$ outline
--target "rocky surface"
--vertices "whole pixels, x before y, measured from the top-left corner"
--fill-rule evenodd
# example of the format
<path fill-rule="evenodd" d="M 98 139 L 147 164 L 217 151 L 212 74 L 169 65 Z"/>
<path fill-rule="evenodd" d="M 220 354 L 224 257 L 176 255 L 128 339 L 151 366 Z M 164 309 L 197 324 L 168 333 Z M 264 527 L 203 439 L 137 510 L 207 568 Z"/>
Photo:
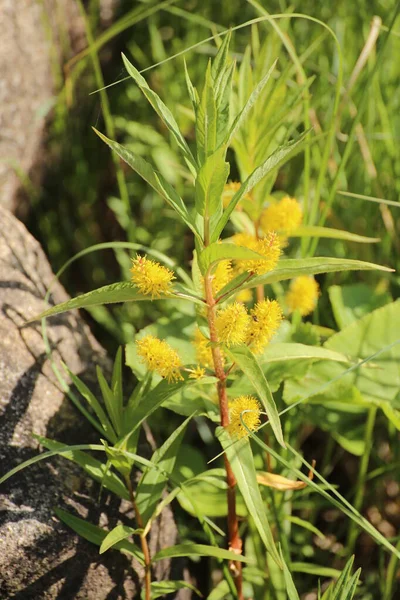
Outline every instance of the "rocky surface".
<path fill-rule="evenodd" d="M 113 527 L 120 520 L 129 523 L 129 509 L 114 496 L 104 493 L 98 503 L 99 485 L 84 477 L 79 467 L 59 457 L 38 463 L 17 474 L 0 487 L 0 598 L 36 599 L 99 600 L 137 597 L 138 571 L 129 558 L 115 551 L 109 551 L 100 557 L 97 547 L 81 539 L 54 517 L 53 506 L 60 506 L 92 523 Z M 38 453 L 38 444 L 32 437 L 32 432 L 71 444 L 97 441 L 98 437 L 62 391 L 46 354 L 39 323 L 21 327 L 25 322 L 45 309 L 44 296 L 53 279 L 53 274 L 39 245 L 16 218 L 0 207 L 0 468 L 1 474 Z M 54 361 L 59 365 L 62 360 L 89 385 L 93 382 L 95 365 L 100 364 L 108 371 L 107 357 L 77 312 L 54 317 L 48 321 L 48 335 Z M 166 511 L 152 536 L 151 543 L 153 549 L 175 544 L 176 529 L 170 512 Z M 51 303 L 58 303 L 68 298 L 61 285 L 56 283 L 52 286 Z M 159 564 L 158 578 L 166 578 L 169 564 Z"/>
<path fill-rule="evenodd" d="M 20 203 L 20 192 L 24 187 L 31 193 L 40 182 L 46 157 L 43 147 L 46 121 L 55 102 L 57 93 L 64 82 L 63 65 L 72 54 L 86 47 L 84 24 L 76 0 L 0 0 L 0 191 L 0 204 L 14 212 Z M 100 20 L 104 27 L 111 18 L 117 0 L 100 0 Z"/>

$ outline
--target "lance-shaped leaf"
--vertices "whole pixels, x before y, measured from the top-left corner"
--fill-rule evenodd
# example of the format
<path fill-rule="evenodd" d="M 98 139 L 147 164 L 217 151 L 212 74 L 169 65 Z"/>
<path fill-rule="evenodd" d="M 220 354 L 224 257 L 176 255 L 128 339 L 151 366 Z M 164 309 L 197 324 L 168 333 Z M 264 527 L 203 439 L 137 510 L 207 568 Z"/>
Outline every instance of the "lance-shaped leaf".
<path fill-rule="evenodd" d="M 75 516 L 68 512 L 59 508 L 54 509 L 56 516 L 82 537 L 90 542 L 100 546 L 106 537 L 108 532 L 103 530 L 99 527 L 90 523 L 85 520 Z M 132 543 L 125 540 L 117 542 L 114 546 L 114 548 L 133 556 L 142 564 L 144 564 L 144 558 L 142 553 L 139 548 Z"/>
<path fill-rule="evenodd" d="M 301 275 L 313 275 L 323 273 L 357 270 L 377 270 L 391 273 L 394 269 L 372 263 L 356 260 L 342 258 L 320 257 L 311 257 L 313 258 L 295 259 L 281 259 L 275 269 L 264 275 L 255 277 L 248 282 L 244 284 L 243 288 L 251 288 L 260 285 L 265 285 L 297 277 Z"/>
<path fill-rule="evenodd" d="M 173 471 L 181 443 L 187 426 L 193 415 L 191 415 L 177 428 L 160 448 L 155 451 L 151 459 L 152 463 L 157 464 L 158 469 L 149 469 L 145 471 L 138 485 L 136 493 L 136 503 L 142 518 L 144 526 L 146 525 L 161 497 L 168 475 Z"/>
<path fill-rule="evenodd" d="M 222 211 L 222 193 L 229 174 L 230 165 L 225 160 L 226 148 L 221 147 L 215 152 L 207 158 L 205 162 L 200 169 L 195 184 L 195 206 L 198 213 L 203 216 L 210 217 L 219 210 Z"/>
<path fill-rule="evenodd" d="M 278 442 L 285 447 L 278 411 L 266 378 L 255 356 L 247 346 L 240 346 L 234 349 L 226 349 L 224 350 L 234 363 L 236 363 L 251 383 L 254 389 L 262 403 L 274 433 Z"/>
<path fill-rule="evenodd" d="M 184 557 L 191 556 L 207 556 L 234 561 L 249 562 L 247 558 L 232 551 L 216 547 L 193 543 L 184 543 L 182 544 L 166 548 L 156 553 L 152 558 L 152 562 L 157 562 L 166 558 Z"/>
<path fill-rule="evenodd" d="M 141 157 L 135 154 L 130 150 L 105 136 L 93 127 L 95 132 L 109 147 L 150 185 L 157 191 L 177 213 L 185 223 L 193 232 L 198 237 L 199 233 L 189 214 L 183 201 L 175 190 L 165 179 L 162 175 L 153 168 L 151 164 Z"/>
<path fill-rule="evenodd" d="M 267 510 L 263 502 L 258 485 L 256 470 L 254 464 L 254 459 L 249 441 L 246 437 L 238 440 L 233 440 L 224 428 L 220 427 L 217 430 L 217 435 L 225 452 L 233 471 L 240 491 L 246 504 L 247 509 L 253 520 L 257 528 L 259 534 L 266 548 L 271 554 L 271 556 L 278 566 L 282 568 L 282 563 L 276 546 L 273 537 L 267 517 Z"/>
<path fill-rule="evenodd" d="M 287 234 L 290 237 L 315 237 L 320 238 L 335 239 L 359 243 L 376 243 L 381 240 L 378 238 L 372 238 L 363 236 L 342 230 L 317 226 L 301 225 L 293 231 Z"/>
<path fill-rule="evenodd" d="M 226 145 L 230 145 L 236 133 L 239 129 L 245 122 L 250 112 L 258 98 L 264 89 L 270 78 L 272 73 L 275 68 L 278 59 L 276 59 L 267 73 L 261 80 L 250 95 L 242 109 L 235 119 L 231 127 L 226 141 Z"/>
<path fill-rule="evenodd" d="M 117 544 L 121 541 L 124 540 L 134 534 L 138 534 L 142 531 L 139 529 L 134 529 L 130 527 L 120 524 L 107 533 L 101 544 L 99 551 L 99 554 L 102 554 Z"/>
<path fill-rule="evenodd" d="M 211 62 L 209 62 L 206 73 L 205 82 L 200 101 L 197 107 L 196 116 L 196 137 L 198 158 L 200 165 L 204 164 L 205 160 L 209 156 L 216 150 L 217 112 L 214 91 L 214 84 L 211 72 Z"/>
<path fill-rule="evenodd" d="M 308 132 L 306 132 L 297 139 L 279 147 L 258 167 L 253 171 L 233 197 L 230 203 L 220 219 L 211 237 L 212 242 L 217 241 L 221 233 L 228 221 L 233 211 L 243 196 L 251 191 L 257 183 L 273 171 L 279 168 L 291 157 L 296 153 L 300 151 L 305 142 Z"/>
<path fill-rule="evenodd" d="M 176 141 L 184 156 L 195 169 L 197 168 L 196 162 L 183 136 L 180 131 L 177 123 L 171 112 L 154 91 L 148 86 L 147 82 L 135 67 L 129 61 L 123 53 L 122 55 L 124 64 L 129 74 L 135 81 L 158 115 L 162 120 L 172 134 Z"/>
<path fill-rule="evenodd" d="M 152 296 L 143 295 L 133 283 L 129 282 L 120 282 L 111 284 L 81 295 L 75 298 L 59 304 L 41 313 L 28 321 L 28 323 L 47 317 L 65 312 L 74 309 L 86 308 L 92 306 L 121 302 L 140 301 L 150 300 Z M 172 293 L 168 295 L 161 295 L 156 299 L 164 299 L 179 298 L 183 297 Z M 184 297 L 193 300 L 193 302 L 203 304 L 200 300 L 188 295 Z"/>

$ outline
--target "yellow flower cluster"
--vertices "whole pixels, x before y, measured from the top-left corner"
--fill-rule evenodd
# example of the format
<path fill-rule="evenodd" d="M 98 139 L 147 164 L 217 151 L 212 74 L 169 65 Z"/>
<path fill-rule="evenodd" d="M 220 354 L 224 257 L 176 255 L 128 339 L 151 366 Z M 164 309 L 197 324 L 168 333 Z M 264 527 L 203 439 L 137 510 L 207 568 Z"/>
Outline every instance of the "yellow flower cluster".
<path fill-rule="evenodd" d="M 319 294 L 319 285 L 312 276 L 303 275 L 305 276 L 300 276 L 292 281 L 286 296 L 286 303 L 290 311 L 293 312 L 297 310 L 303 316 L 310 314 L 316 307 Z"/>
<path fill-rule="evenodd" d="M 247 343 L 251 348 L 253 352 L 257 354 L 261 353 L 270 341 L 276 332 L 283 318 L 282 310 L 278 302 L 274 300 L 265 299 L 255 305 L 253 309 L 250 311 L 251 319 L 247 337 Z"/>
<path fill-rule="evenodd" d="M 240 344 L 245 342 L 250 321 L 250 317 L 244 305 L 240 303 L 236 302 L 217 312 L 216 325 L 217 334 L 219 340 L 228 346 Z"/>
<path fill-rule="evenodd" d="M 233 272 L 232 265 L 230 260 L 223 260 L 218 263 L 213 276 L 212 285 L 213 295 L 216 296 L 219 291 L 226 285 L 230 282 L 233 277 Z"/>
<path fill-rule="evenodd" d="M 142 361 L 146 366 L 148 370 L 156 372 L 162 377 L 167 379 L 169 383 L 178 381 L 183 379 L 180 372 L 182 365 L 181 359 L 175 350 L 166 342 L 148 334 L 146 337 L 136 341 L 138 354 Z"/>
<path fill-rule="evenodd" d="M 303 215 L 301 207 L 297 199 L 286 196 L 279 201 L 272 203 L 263 211 L 260 221 L 261 229 L 266 233 L 273 231 L 285 232 L 289 234 L 295 230 L 301 224 Z"/>
<path fill-rule="evenodd" d="M 261 422 L 260 419 L 261 408 L 259 402 L 255 397 L 242 395 L 235 399 L 229 403 L 229 410 L 230 422 L 228 428 L 229 433 L 234 436 L 241 438 L 248 434 L 247 427 L 250 431 L 254 431 L 259 427 Z M 246 426 L 242 425 L 242 421 Z"/>
<path fill-rule="evenodd" d="M 139 289 L 143 294 L 152 296 L 152 300 L 155 297 L 160 297 L 161 294 L 167 294 L 171 293 L 171 281 L 175 278 L 173 271 L 163 266 L 157 262 L 149 259 L 147 257 L 137 255 L 136 258 L 132 260 L 131 275 L 132 273 L 132 281 Z"/>
<path fill-rule="evenodd" d="M 233 236 L 233 242 L 239 246 L 248 248 L 262 255 L 264 259 L 256 260 L 242 260 L 238 261 L 238 267 L 241 272 L 246 271 L 260 275 L 264 274 L 274 269 L 278 262 L 281 252 L 281 243 L 276 233 L 274 232 L 269 232 L 264 239 L 257 239 L 256 237 L 246 233 L 240 233 Z"/>
<path fill-rule="evenodd" d="M 211 348 L 208 344 L 209 344 L 209 340 L 203 335 L 199 328 L 196 328 L 194 335 L 194 344 L 196 351 L 196 359 L 199 364 L 205 367 L 213 367 L 213 358 Z"/>
<path fill-rule="evenodd" d="M 193 369 L 190 372 L 189 378 L 192 379 L 199 379 L 205 376 L 205 369 L 198 365 Z"/>
<path fill-rule="evenodd" d="M 278 329 L 283 317 L 281 308 L 277 301 L 266 299 L 255 305 L 253 309 L 248 313 L 246 308 L 243 304 L 236 302 L 229 305 L 225 308 L 218 311 L 216 321 L 217 334 L 220 341 L 228 346 L 245 343 L 250 346 L 253 352 L 257 353 L 261 353 L 272 338 Z"/>

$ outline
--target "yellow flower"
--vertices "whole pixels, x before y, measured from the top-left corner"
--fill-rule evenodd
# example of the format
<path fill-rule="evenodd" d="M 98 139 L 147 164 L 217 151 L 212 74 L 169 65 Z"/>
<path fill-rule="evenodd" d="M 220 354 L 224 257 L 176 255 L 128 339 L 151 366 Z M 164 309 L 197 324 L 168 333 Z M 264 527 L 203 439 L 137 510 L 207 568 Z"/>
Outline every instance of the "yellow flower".
<path fill-rule="evenodd" d="M 273 231 L 280 231 L 290 233 L 294 231 L 301 224 L 303 215 L 301 207 L 297 199 L 286 196 L 279 201 L 272 203 L 263 211 L 260 221 L 261 229 L 266 233 Z"/>
<path fill-rule="evenodd" d="M 150 371 L 154 371 L 162 377 L 167 379 L 169 383 L 184 379 L 179 372 L 182 366 L 181 359 L 175 350 L 166 342 L 148 334 L 146 337 L 136 341 L 138 354 L 142 361 Z"/>
<path fill-rule="evenodd" d="M 289 290 L 286 295 L 286 303 L 290 311 L 293 312 L 297 310 L 303 316 L 310 314 L 316 307 L 319 294 L 319 285 L 312 276 L 303 275 L 298 277 L 291 282 Z"/>
<path fill-rule="evenodd" d="M 193 369 L 192 369 L 190 373 L 189 378 L 194 379 L 199 379 L 205 376 L 205 369 L 198 365 Z"/>
<path fill-rule="evenodd" d="M 162 294 L 167 294 L 171 293 L 171 281 L 175 278 L 173 272 L 169 269 L 159 264 L 158 262 L 151 260 L 144 256 L 138 256 L 132 260 L 131 275 L 132 273 L 132 281 L 139 289 L 143 294 L 147 295 L 151 294 L 152 298 L 158 297 Z"/>
<path fill-rule="evenodd" d="M 276 300 L 265 299 L 255 305 L 253 309 L 250 311 L 251 321 L 246 342 L 251 346 L 252 351 L 257 354 L 262 352 L 267 344 L 268 344 L 278 329 L 283 317 L 282 311 L 280 306 Z"/>
<path fill-rule="evenodd" d="M 245 342 L 250 321 L 250 317 L 244 305 L 236 302 L 229 305 L 225 308 L 218 311 L 216 321 L 216 329 L 219 340 L 227 345 L 227 346 L 239 344 Z"/>
<path fill-rule="evenodd" d="M 194 336 L 194 344 L 196 351 L 196 359 L 199 364 L 206 367 L 213 367 L 213 358 L 211 348 L 208 344 L 209 344 L 209 340 L 203 335 L 199 328 L 196 328 Z"/>
<path fill-rule="evenodd" d="M 229 434 L 242 438 L 248 434 L 247 428 L 251 431 L 255 431 L 259 426 L 261 422 L 260 419 L 261 408 L 257 399 L 252 396 L 243 396 L 238 397 L 229 403 L 229 410 L 230 422 L 228 428 Z M 246 424 L 246 428 L 242 423 L 242 421 Z"/>
<path fill-rule="evenodd" d="M 218 264 L 213 275 L 212 284 L 213 295 L 215 296 L 221 289 L 231 281 L 233 274 L 232 265 L 230 260 L 221 260 Z"/>
<path fill-rule="evenodd" d="M 260 275 L 264 274 L 274 269 L 278 262 L 281 251 L 281 243 L 278 236 L 275 232 L 269 232 L 265 238 L 260 239 L 245 233 L 240 233 L 233 236 L 233 240 L 238 246 L 242 246 L 250 249 L 264 256 L 264 259 L 256 260 L 239 260 L 238 265 L 242 272 L 246 271 Z"/>
<path fill-rule="evenodd" d="M 253 295 L 251 290 L 249 289 L 242 289 L 236 296 L 236 301 L 238 302 L 245 303 L 249 302 L 253 299 Z"/>
<path fill-rule="evenodd" d="M 223 207 L 226 208 L 228 206 L 236 192 L 240 189 L 242 183 L 238 182 L 230 182 L 226 184 L 225 184 L 222 196 Z"/>

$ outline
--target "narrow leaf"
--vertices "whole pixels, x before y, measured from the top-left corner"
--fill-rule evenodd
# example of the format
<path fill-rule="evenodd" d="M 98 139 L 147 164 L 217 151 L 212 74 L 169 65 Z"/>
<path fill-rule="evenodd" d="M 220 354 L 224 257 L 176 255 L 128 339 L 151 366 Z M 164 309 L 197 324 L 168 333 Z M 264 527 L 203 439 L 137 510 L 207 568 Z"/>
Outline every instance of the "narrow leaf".
<path fill-rule="evenodd" d="M 132 528 L 124 525 L 120 524 L 107 533 L 100 546 L 99 553 L 102 554 L 122 540 L 124 540 L 134 534 L 140 533 L 141 530 Z"/>
<path fill-rule="evenodd" d="M 376 243 L 380 241 L 380 239 L 367 237 L 341 230 L 330 228 L 317 226 L 303 225 L 298 227 L 295 231 L 289 233 L 289 237 L 312 237 L 323 238 L 336 239 L 360 243 Z"/>
<path fill-rule="evenodd" d="M 216 547 L 193 543 L 184 543 L 182 544 L 166 548 L 153 555 L 152 562 L 157 562 L 166 558 L 171 558 L 193 556 L 208 556 L 220 559 L 224 559 L 233 561 L 248 562 L 247 558 L 234 552 L 224 549 Z"/>
<path fill-rule="evenodd" d="M 229 163 L 225 162 L 225 158 L 226 148 L 220 148 L 207 158 L 199 171 L 195 184 L 195 204 L 197 212 L 203 216 L 210 217 L 217 212 L 222 210 L 222 193 L 229 174 Z"/>
<path fill-rule="evenodd" d="M 176 212 L 197 237 L 199 233 L 191 218 L 183 201 L 175 190 L 165 179 L 162 175 L 153 168 L 151 164 L 141 157 L 135 154 L 130 150 L 121 145 L 116 142 L 111 140 L 95 129 L 93 128 L 96 134 L 134 170 L 158 193 L 159 193 Z"/>
<path fill-rule="evenodd" d="M 215 229 L 211 238 L 212 242 L 216 242 L 228 221 L 233 211 L 243 196 L 251 191 L 255 185 L 273 171 L 279 168 L 290 158 L 296 153 L 300 151 L 305 141 L 306 136 L 310 132 L 306 131 L 297 139 L 279 147 L 258 167 L 253 171 L 233 197 L 227 208 L 224 212 Z"/>
<path fill-rule="evenodd" d="M 167 594 L 170 594 L 178 590 L 183 589 L 188 589 L 195 593 L 202 598 L 201 592 L 193 585 L 185 581 L 175 580 L 176 581 L 171 581 L 151 582 L 151 599 L 154 600 L 159 597 L 163 597 Z M 145 591 L 143 588 L 141 595 L 142 600 L 145 600 Z"/>
<path fill-rule="evenodd" d="M 97 377 L 104 401 L 108 414 L 112 422 L 114 429 L 119 437 L 120 433 L 122 428 L 121 423 L 121 412 L 117 411 L 118 406 L 115 400 L 114 395 L 107 382 L 101 369 L 99 365 L 96 365 L 96 371 Z"/>
<path fill-rule="evenodd" d="M 54 511 L 58 518 L 62 521 L 82 537 L 90 542 L 100 546 L 106 537 L 107 536 L 107 532 L 83 519 L 79 518 L 60 508 L 55 508 Z M 133 556 L 143 565 L 144 563 L 144 558 L 142 552 L 132 543 L 124 540 L 115 544 L 114 548 Z"/>
<path fill-rule="evenodd" d="M 122 56 L 124 64 L 129 74 L 135 81 L 152 106 L 174 137 L 185 158 L 191 163 L 193 167 L 197 167 L 196 162 L 183 136 L 180 131 L 177 123 L 171 112 L 158 96 L 148 85 L 146 81 L 136 68 L 129 61 L 123 53 Z"/>
<path fill-rule="evenodd" d="M 234 442 L 225 429 L 221 427 L 217 429 L 217 435 L 225 452 L 233 471 L 240 491 L 246 504 L 248 511 L 252 518 L 257 528 L 259 534 L 266 548 L 271 554 L 271 556 L 278 566 L 282 569 L 282 563 L 277 550 L 266 514 L 266 509 L 262 500 L 256 477 L 256 472 L 254 464 L 254 459 L 248 438 L 241 439 Z"/>
<path fill-rule="evenodd" d="M 255 356 L 247 346 L 240 346 L 234 349 L 224 350 L 227 354 L 239 367 L 252 384 L 254 389 L 261 401 L 267 415 L 273 431 L 277 440 L 282 447 L 285 447 L 278 411 L 266 378 Z"/>

